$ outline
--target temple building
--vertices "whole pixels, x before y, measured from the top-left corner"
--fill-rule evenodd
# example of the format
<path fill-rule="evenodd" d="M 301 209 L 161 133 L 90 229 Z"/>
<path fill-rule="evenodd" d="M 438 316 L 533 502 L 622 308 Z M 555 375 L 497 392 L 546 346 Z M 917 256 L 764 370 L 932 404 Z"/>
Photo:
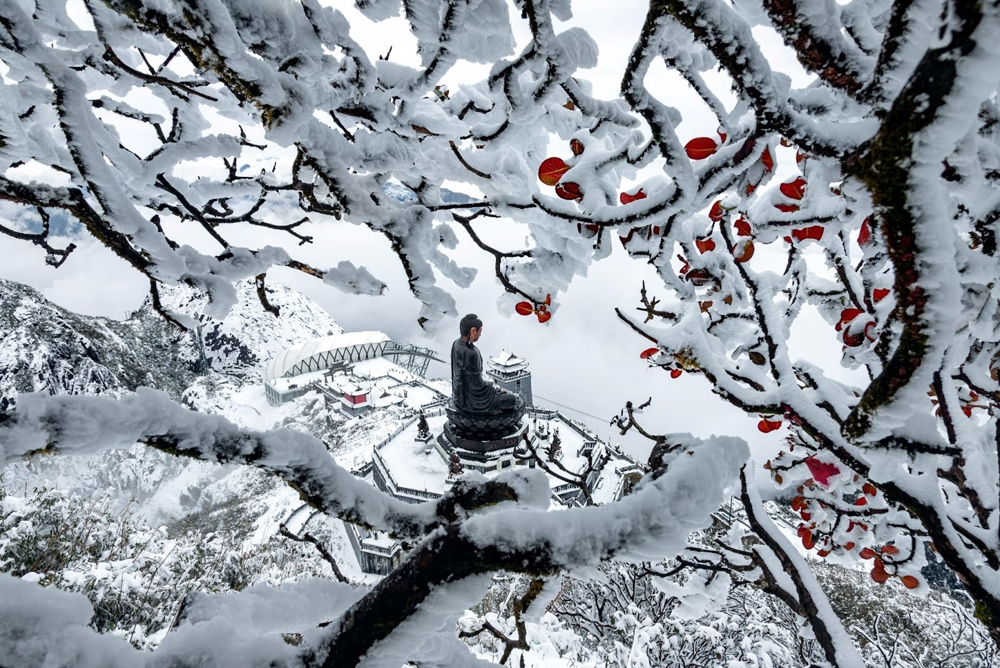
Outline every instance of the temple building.
<path fill-rule="evenodd" d="M 495 381 L 497 385 L 511 393 L 519 395 L 524 401 L 526 406 L 533 407 L 533 401 L 531 383 L 531 374 L 528 370 L 528 365 L 527 361 L 503 349 L 499 355 L 488 359 L 486 374 Z"/>

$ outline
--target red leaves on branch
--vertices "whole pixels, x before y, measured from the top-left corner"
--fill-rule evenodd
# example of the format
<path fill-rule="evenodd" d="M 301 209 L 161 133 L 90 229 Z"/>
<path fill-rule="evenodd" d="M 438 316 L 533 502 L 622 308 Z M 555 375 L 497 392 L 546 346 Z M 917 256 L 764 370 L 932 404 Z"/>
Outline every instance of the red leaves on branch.
<path fill-rule="evenodd" d="M 561 182 L 557 184 L 555 189 L 556 195 L 565 200 L 572 200 L 579 201 L 583 199 L 583 194 L 578 183 L 572 182 L 561 183 Z"/>
<path fill-rule="evenodd" d="M 551 305 L 551 296 L 549 293 L 543 302 L 535 305 L 527 301 L 518 302 L 515 306 L 515 310 L 519 315 L 526 316 L 535 314 L 540 323 L 546 323 L 552 316 L 547 307 Z"/>
<path fill-rule="evenodd" d="M 862 489 L 865 494 L 869 496 L 873 496 L 873 497 L 877 495 L 877 489 L 871 482 L 867 482 L 863 485 Z"/>
<path fill-rule="evenodd" d="M 564 173 L 570 168 L 561 158 L 555 157 L 550 157 L 543 161 L 540 166 L 538 172 L 538 177 L 545 185 L 552 186 L 557 185 Z"/>
<path fill-rule="evenodd" d="M 680 377 L 682 374 L 682 370 L 680 369 L 672 369 L 670 372 L 670 376 L 672 379 L 676 379 Z"/>
<path fill-rule="evenodd" d="M 796 204 L 784 203 L 778 203 L 780 204 L 775 204 L 775 208 L 781 211 L 786 213 L 790 213 L 798 211 L 800 207 Z"/>
<path fill-rule="evenodd" d="M 758 423 L 758 430 L 761 432 L 766 434 L 781 428 L 783 422 L 779 420 L 769 420 L 765 417 L 763 417 Z"/>
<path fill-rule="evenodd" d="M 876 303 L 880 301 L 890 294 L 890 289 L 884 288 L 875 288 L 872 293 L 873 299 Z"/>
<path fill-rule="evenodd" d="M 920 583 L 916 577 L 912 575 L 906 575 L 899 578 L 904 586 L 909 589 L 915 589 L 919 587 Z"/>
<path fill-rule="evenodd" d="M 685 145 L 685 151 L 688 157 L 693 160 L 700 160 L 708 158 L 718 150 L 718 145 L 716 141 L 709 137 L 699 137 L 691 140 Z"/>
<path fill-rule="evenodd" d="M 783 183 L 779 186 L 781 193 L 790 199 L 796 200 L 800 200 L 804 197 L 806 185 L 805 178 L 799 177 L 790 182 Z"/>
<path fill-rule="evenodd" d="M 572 152 L 575 156 L 579 156 L 584 152 L 585 148 L 583 143 L 578 139 L 572 139 L 570 142 L 570 147 Z"/>
<path fill-rule="evenodd" d="M 751 236 L 752 232 L 751 227 L 749 223 L 745 218 L 741 216 L 734 224 L 735 229 L 738 236 Z"/>
<path fill-rule="evenodd" d="M 809 469 L 812 476 L 817 482 L 825 487 L 829 485 L 829 478 L 834 475 L 840 473 L 840 469 L 835 465 L 831 463 L 821 461 L 812 456 L 805 459 L 805 463 Z"/>
<path fill-rule="evenodd" d="M 652 347 L 645 350 L 640 353 L 640 359 L 648 359 L 654 355 L 658 354 L 660 351 L 660 349 L 656 347 Z"/>
<path fill-rule="evenodd" d="M 876 557 L 878 553 L 870 548 L 866 547 L 859 552 L 859 556 L 863 559 L 867 560 Z"/>
<path fill-rule="evenodd" d="M 631 195 L 625 192 L 622 192 L 619 197 L 620 202 L 622 205 L 626 205 L 634 201 L 645 199 L 647 196 L 643 189 L 640 188 L 635 195 Z"/>

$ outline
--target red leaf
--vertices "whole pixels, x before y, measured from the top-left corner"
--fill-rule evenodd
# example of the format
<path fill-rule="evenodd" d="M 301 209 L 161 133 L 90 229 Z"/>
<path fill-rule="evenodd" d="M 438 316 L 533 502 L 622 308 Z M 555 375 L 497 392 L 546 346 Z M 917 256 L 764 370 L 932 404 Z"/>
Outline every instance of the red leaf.
<path fill-rule="evenodd" d="M 869 496 L 873 496 L 873 497 L 877 495 L 877 488 L 870 482 L 865 482 L 862 488 L 864 493 Z"/>
<path fill-rule="evenodd" d="M 848 542 L 847 542 L 843 545 L 844 549 L 849 550 L 853 550 L 856 545 L 854 542 L 850 541 Z"/>
<path fill-rule="evenodd" d="M 862 496 L 857 499 L 854 503 L 855 506 L 862 506 L 867 505 L 867 498 L 863 496 Z"/>
<path fill-rule="evenodd" d="M 545 299 L 544 302 L 545 305 L 550 306 L 552 302 L 551 295 L 552 294 L 547 294 Z"/>
<path fill-rule="evenodd" d="M 802 537 L 802 542 L 805 549 L 810 550 L 814 547 L 815 544 L 813 535 L 812 533 L 808 533 Z"/>
<path fill-rule="evenodd" d="M 916 577 L 912 575 L 906 575 L 899 578 L 904 586 L 909 589 L 915 589 L 919 587 L 920 583 Z"/>
<path fill-rule="evenodd" d="M 783 183 L 779 187 L 782 194 L 791 199 L 797 200 L 801 200 L 805 194 L 806 182 L 804 178 L 798 176 L 794 181 Z"/>
<path fill-rule="evenodd" d="M 689 141 L 685 146 L 685 151 L 689 158 L 693 160 L 701 160 L 709 157 L 717 151 L 718 145 L 715 140 L 709 137 L 699 137 Z"/>
<path fill-rule="evenodd" d="M 622 205 L 628 204 L 634 201 L 640 200 L 646 198 L 647 196 L 643 189 L 639 189 L 634 196 L 624 192 L 621 193 L 619 198 Z"/>
<path fill-rule="evenodd" d="M 538 172 L 538 177 L 545 185 L 554 186 L 558 183 L 564 173 L 569 170 L 569 166 L 560 158 L 556 157 L 550 157 L 543 161 L 540 166 Z"/>
<path fill-rule="evenodd" d="M 870 548 L 866 547 L 859 552 L 859 556 L 863 559 L 871 559 L 877 556 L 877 553 Z"/>
<path fill-rule="evenodd" d="M 752 232 L 749 222 L 742 216 L 735 222 L 734 226 L 738 236 L 751 236 Z"/>
<path fill-rule="evenodd" d="M 686 279 L 688 280 L 697 287 L 702 287 L 712 279 L 711 275 L 705 269 L 691 269 L 685 275 Z"/>
<path fill-rule="evenodd" d="M 824 227 L 817 225 L 792 230 L 792 236 L 799 241 L 803 241 L 810 239 L 820 240 L 822 238 L 824 231 Z"/>
<path fill-rule="evenodd" d="M 670 376 L 672 379 L 676 379 L 680 377 L 682 374 L 682 370 L 680 369 L 672 369 L 670 372 Z"/>
<path fill-rule="evenodd" d="M 767 172 L 771 172 L 774 167 L 774 163 L 769 148 L 766 147 L 763 152 L 761 156 L 761 162 L 767 171 Z"/>
<path fill-rule="evenodd" d="M 842 311 L 840 320 L 841 324 L 845 324 L 851 321 L 856 317 L 864 312 L 860 309 L 854 308 L 847 308 Z"/>
<path fill-rule="evenodd" d="M 753 240 L 746 240 L 746 242 L 742 244 L 737 244 L 734 248 L 734 260 L 739 263 L 744 263 L 748 261 L 753 257 L 755 250 L 755 246 Z"/>
<path fill-rule="evenodd" d="M 864 337 L 873 342 L 878 338 L 875 332 L 876 324 L 873 320 L 865 324 L 863 331 Z"/>
<path fill-rule="evenodd" d="M 581 155 L 585 149 L 584 144 L 580 140 L 576 139 L 572 139 L 570 142 L 570 146 L 572 153 L 576 156 Z"/>
<path fill-rule="evenodd" d="M 540 323 L 544 323 L 548 321 L 552 316 L 551 312 L 543 311 L 537 311 L 536 315 Z"/>
<path fill-rule="evenodd" d="M 758 430 L 766 434 L 781 428 L 782 423 L 780 420 L 772 421 L 766 418 L 762 418 L 758 423 Z"/>
<path fill-rule="evenodd" d="M 793 498 L 791 504 L 791 508 L 796 511 L 799 511 L 805 508 L 807 505 L 805 498 L 801 496 L 797 496 Z"/>
<path fill-rule="evenodd" d="M 724 143 L 726 140 L 728 135 L 727 134 L 722 126 L 720 126 L 717 130 L 717 132 L 720 138 L 720 141 Z"/>
<path fill-rule="evenodd" d="M 526 301 L 523 301 L 516 304 L 515 310 L 519 315 L 526 316 L 530 315 L 535 311 L 534 306 L 530 303 Z"/>
<path fill-rule="evenodd" d="M 882 288 L 877 288 L 872 291 L 873 298 L 876 303 L 880 301 L 890 294 L 890 289 Z"/>
<path fill-rule="evenodd" d="M 753 136 L 746 140 L 742 146 L 733 157 L 732 163 L 737 164 L 743 161 L 749 156 L 756 144 L 756 140 Z"/>
<path fill-rule="evenodd" d="M 799 164 L 803 162 L 803 161 L 807 159 L 807 156 L 803 153 L 801 151 L 797 151 L 796 154 L 796 163 Z"/>
<path fill-rule="evenodd" d="M 871 576 L 874 581 L 880 584 L 884 584 L 889 578 L 887 572 L 883 569 L 872 569 Z"/>
<path fill-rule="evenodd" d="M 783 212 L 789 213 L 793 212 L 798 211 L 800 207 L 798 205 L 786 203 L 778 203 L 780 204 L 775 204 L 775 208 Z"/>
<path fill-rule="evenodd" d="M 725 214 L 721 204 L 721 200 L 718 200 L 713 203 L 708 215 L 711 220 L 716 221 L 721 221 Z"/>
<path fill-rule="evenodd" d="M 895 555 L 900 553 L 899 549 L 892 545 L 886 545 L 881 548 L 881 554 L 890 556 Z"/>
<path fill-rule="evenodd" d="M 659 353 L 660 349 L 656 347 L 652 347 L 645 350 L 640 353 L 640 359 L 647 359 Z"/>
<path fill-rule="evenodd" d="M 557 183 L 555 191 L 558 196 L 565 200 L 575 200 L 579 201 L 583 198 L 583 194 L 578 184 L 574 182 L 567 182 L 565 183 Z"/>
<path fill-rule="evenodd" d="M 858 242 L 860 246 L 865 246 L 869 244 L 871 240 L 871 234 L 869 224 L 869 219 L 866 217 L 863 222 L 858 237 Z"/>
<path fill-rule="evenodd" d="M 699 251 L 699 252 L 703 254 L 715 250 L 716 246 L 714 240 L 710 239 L 696 239 L 695 244 Z"/>
<path fill-rule="evenodd" d="M 812 476 L 817 482 L 824 486 L 828 486 L 830 477 L 839 473 L 840 469 L 835 465 L 831 463 L 821 461 L 812 456 L 805 460 L 805 463 L 809 469 Z"/>
<path fill-rule="evenodd" d="M 856 348 L 865 342 L 865 335 L 864 331 L 851 333 L 847 328 L 844 328 L 844 336 L 843 334 L 844 345 L 850 348 Z"/>

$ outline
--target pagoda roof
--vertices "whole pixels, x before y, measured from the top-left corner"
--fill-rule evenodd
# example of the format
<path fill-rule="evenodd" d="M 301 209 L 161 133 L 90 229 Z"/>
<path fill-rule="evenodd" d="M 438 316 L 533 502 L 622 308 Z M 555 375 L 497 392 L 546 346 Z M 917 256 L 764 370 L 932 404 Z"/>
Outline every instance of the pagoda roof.
<path fill-rule="evenodd" d="M 527 361 L 523 358 L 517 356 L 511 352 L 504 349 L 495 357 L 489 358 L 489 362 L 492 366 L 505 369 L 509 369 L 527 366 Z"/>

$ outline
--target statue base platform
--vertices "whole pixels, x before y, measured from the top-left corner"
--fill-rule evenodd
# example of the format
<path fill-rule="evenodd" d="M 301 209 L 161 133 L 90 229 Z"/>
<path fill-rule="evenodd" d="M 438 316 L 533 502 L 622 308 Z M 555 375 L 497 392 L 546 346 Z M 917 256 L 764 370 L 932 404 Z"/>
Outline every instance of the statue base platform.
<path fill-rule="evenodd" d="M 463 450 L 469 452 L 485 454 L 514 449 L 519 445 L 527 428 L 527 424 L 521 424 L 511 433 L 499 438 L 485 440 L 465 438 L 457 434 L 452 424 L 447 422 L 439 439 L 444 441 L 449 451 L 453 449 Z"/>
<path fill-rule="evenodd" d="M 524 436 L 528 430 L 528 425 L 525 421 L 515 431 L 500 438 L 488 440 L 480 440 L 464 438 L 455 433 L 450 423 L 446 423 L 442 432 L 437 439 L 437 447 L 443 458 L 447 462 L 452 452 L 457 454 L 463 469 L 485 473 L 512 467 L 516 464 L 516 452 L 521 445 Z"/>
<path fill-rule="evenodd" d="M 448 418 L 448 426 L 456 437 L 473 441 L 492 441 L 505 438 L 515 432 L 521 427 L 526 408 L 522 401 L 517 411 L 488 415 L 477 415 L 457 411 L 450 401 L 445 408 Z"/>

